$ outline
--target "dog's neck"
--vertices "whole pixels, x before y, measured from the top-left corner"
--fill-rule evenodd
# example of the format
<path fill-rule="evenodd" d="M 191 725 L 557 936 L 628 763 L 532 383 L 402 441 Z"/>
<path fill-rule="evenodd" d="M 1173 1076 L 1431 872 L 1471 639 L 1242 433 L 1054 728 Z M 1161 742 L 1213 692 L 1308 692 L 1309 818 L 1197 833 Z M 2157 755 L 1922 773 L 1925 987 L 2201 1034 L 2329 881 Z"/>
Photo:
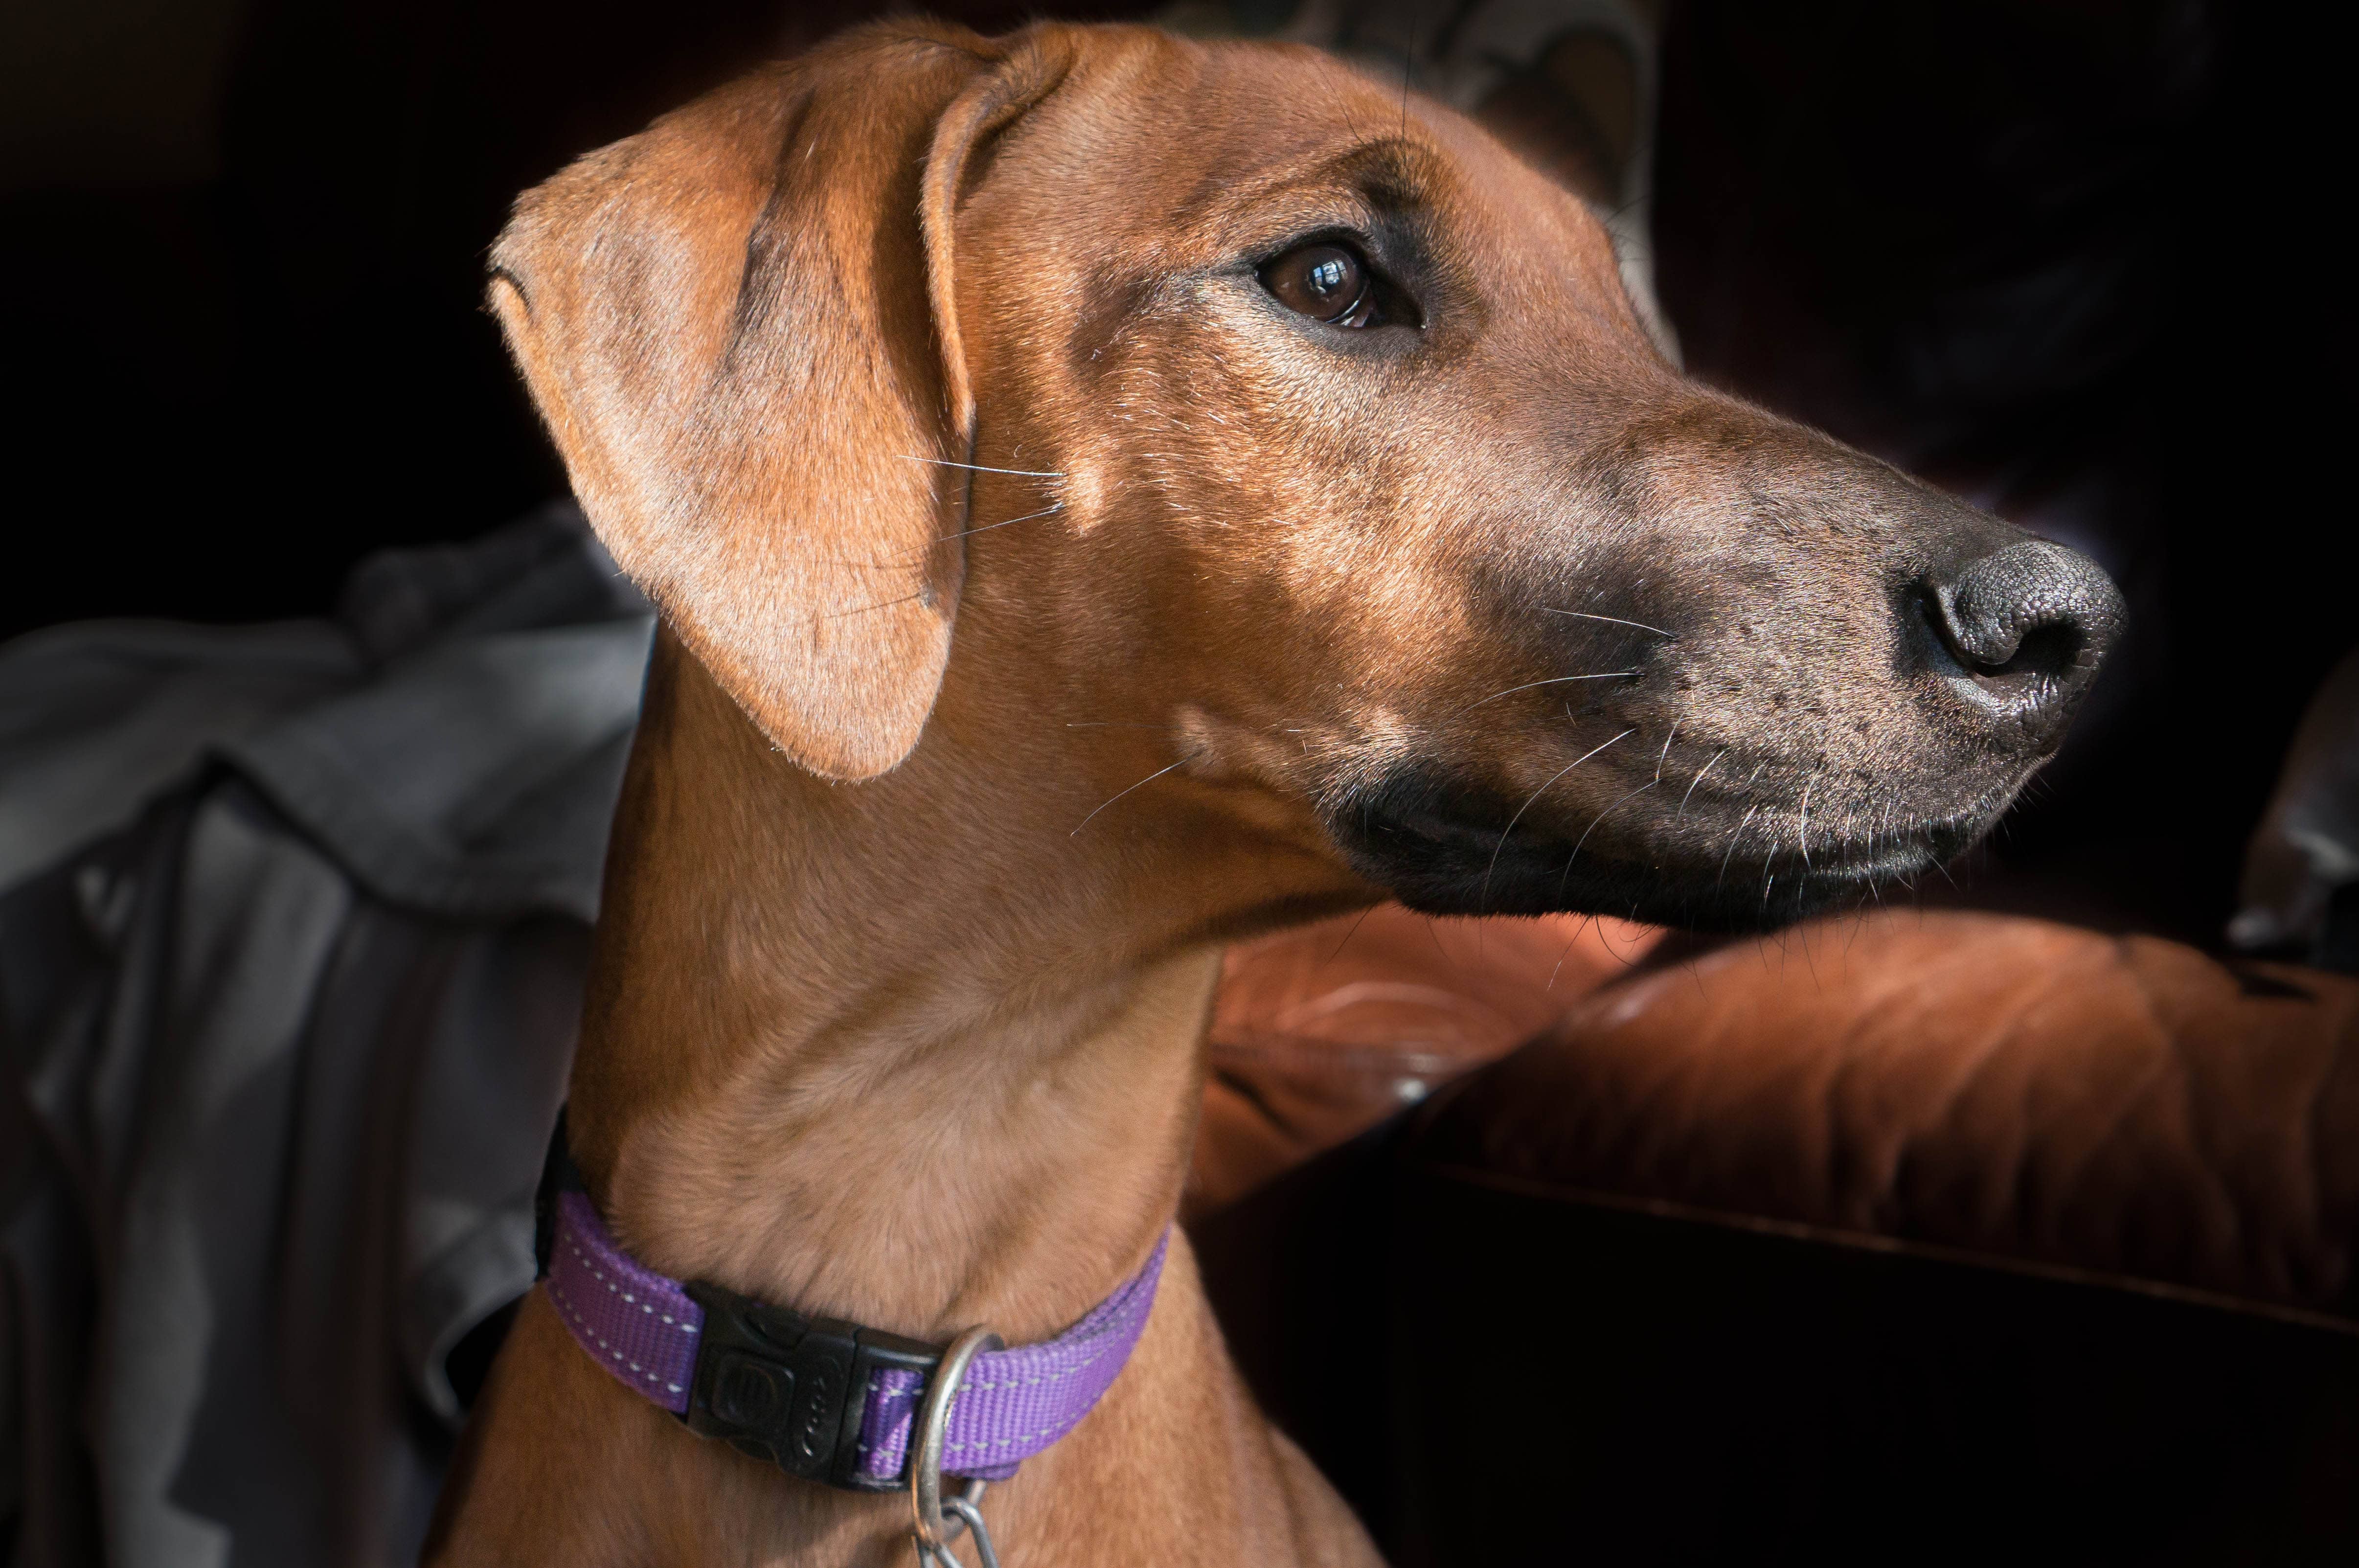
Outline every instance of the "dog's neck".
<path fill-rule="evenodd" d="M 782 1304 L 932 1339 L 983 1322 L 1014 1343 L 1047 1336 L 1079 1317 L 1140 1264 L 1175 1210 L 1200 1094 L 1199 1038 L 1218 973 L 1214 931 L 1264 895 L 1257 878 L 1212 853 L 1159 854 L 1151 831 L 1079 840 L 1036 785 L 995 790 L 1007 758 L 972 756 L 949 721 L 896 773 L 857 787 L 828 785 L 777 753 L 701 670 L 664 639 L 619 812 L 571 1100 L 576 1153 L 620 1241 L 647 1266 Z"/>

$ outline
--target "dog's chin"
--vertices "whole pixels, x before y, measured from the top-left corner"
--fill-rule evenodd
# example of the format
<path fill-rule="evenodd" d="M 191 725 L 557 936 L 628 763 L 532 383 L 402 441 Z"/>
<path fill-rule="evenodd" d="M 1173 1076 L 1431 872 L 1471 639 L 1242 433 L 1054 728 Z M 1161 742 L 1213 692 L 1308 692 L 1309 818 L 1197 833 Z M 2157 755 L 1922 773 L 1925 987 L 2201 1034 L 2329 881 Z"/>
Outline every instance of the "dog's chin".
<path fill-rule="evenodd" d="M 1808 863 L 1789 846 L 1767 857 L 1758 847 L 1716 857 L 1711 849 L 1732 843 L 1734 822 L 1718 830 L 1690 820 L 1684 837 L 1694 848 L 1665 847 L 1640 859 L 1629 853 L 1627 831 L 1604 844 L 1601 833 L 1580 844 L 1519 826 L 1512 831 L 1488 810 L 1420 790 L 1358 803 L 1330 814 L 1327 828 L 1355 869 L 1415 910 L 1438 915 L 1598 913 L 1699 931 L 1752 931 L 1774 929 L 1828 910 L 1854 908 L 1887 885 L 1912 877 L 1959 855 L 1982 835 L 1996 810 L 1974 810 L 1864 843 L 1813 843 Z"/>

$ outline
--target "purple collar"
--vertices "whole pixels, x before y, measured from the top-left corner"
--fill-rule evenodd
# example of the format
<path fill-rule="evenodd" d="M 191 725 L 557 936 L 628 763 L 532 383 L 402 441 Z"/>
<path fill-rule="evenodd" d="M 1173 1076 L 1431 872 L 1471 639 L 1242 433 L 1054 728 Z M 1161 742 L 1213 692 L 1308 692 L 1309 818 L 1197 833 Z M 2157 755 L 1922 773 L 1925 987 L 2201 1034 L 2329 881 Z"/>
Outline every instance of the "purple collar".
<path fill-rule="evenodd" d="M 717 1436 L 797 1475 L 848 1489 L 872 1491 L 901 1488 L 913 1421 L 942 1347 L 756 1301 L 715 1285 L 674 1280 L 638 1265 L 617 1247 L 571 1166 L 560 1117 L 542 1189 L 540 1253 L 547 1292 L 578 1345 L 615 1377 L 704 1435 Z M 950 1411 L 943 1469 L 951 1475 L 999 1481 L 1069 1432 L 1093 1408 L 1125 1364 L 1149 1316 L 1170 1237 L 1168 1230 L 1140 1270 L 1079 1322 L 1051 1340 L 975 1356 Z"/>

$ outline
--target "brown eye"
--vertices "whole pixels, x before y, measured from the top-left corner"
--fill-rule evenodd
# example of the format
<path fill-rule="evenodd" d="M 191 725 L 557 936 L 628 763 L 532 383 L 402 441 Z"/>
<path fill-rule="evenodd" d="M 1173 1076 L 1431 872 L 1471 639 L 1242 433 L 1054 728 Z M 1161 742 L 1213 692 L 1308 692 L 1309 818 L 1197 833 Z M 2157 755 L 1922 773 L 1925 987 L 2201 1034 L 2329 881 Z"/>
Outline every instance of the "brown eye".
<path fill-rule="evenodd" d="M 1313 244 L 1288 253 L 1267 265 L 1260 274 L 1265 286 L 1288 308 L 1330 324 L 1358 329 L 1375 324 L 1379 314 L 1366 266 L 1349 249 L 1332 244 Z"/>

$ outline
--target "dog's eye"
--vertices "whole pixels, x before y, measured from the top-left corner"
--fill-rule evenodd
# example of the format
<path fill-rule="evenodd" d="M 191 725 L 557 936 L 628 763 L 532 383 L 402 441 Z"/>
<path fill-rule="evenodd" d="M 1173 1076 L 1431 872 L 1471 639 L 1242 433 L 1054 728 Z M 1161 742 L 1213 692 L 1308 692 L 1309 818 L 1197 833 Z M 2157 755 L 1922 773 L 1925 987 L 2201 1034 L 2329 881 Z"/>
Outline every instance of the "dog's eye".
<path fill-rule="evenodd" d="M 1259 274 L 1266 289 L 1290 309 L 1331 325 L 1359 329 L 1378 324 L 1380 314 L 1368 267 L 1355 254 L 1341 245 L 1322 243 L 1301 246 L 1270 262 Z"/>

